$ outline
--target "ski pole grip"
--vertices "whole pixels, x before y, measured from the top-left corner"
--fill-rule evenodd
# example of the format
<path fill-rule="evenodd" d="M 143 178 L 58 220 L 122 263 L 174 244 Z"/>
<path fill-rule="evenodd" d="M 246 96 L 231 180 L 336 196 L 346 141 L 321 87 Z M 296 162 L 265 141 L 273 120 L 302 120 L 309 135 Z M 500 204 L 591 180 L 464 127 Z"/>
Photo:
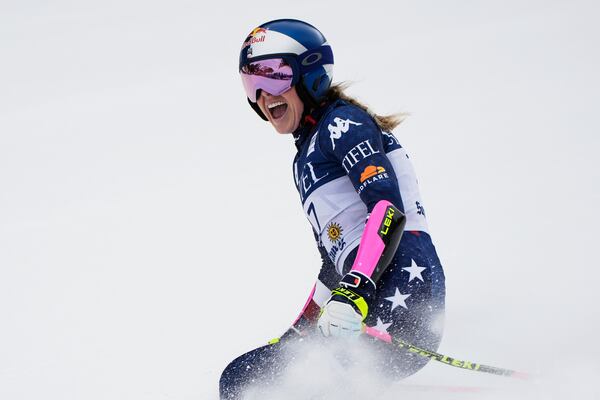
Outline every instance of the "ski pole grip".
<path fill-rule="evenodd" d="M 365 326 L 364 329 L 364 333 L 375 338 L 388 343 L 392 343 L 392 340 L 391 335 L 385 332 L 380 331 L 372 327 Z"/>
<path fill-rule="evenodd" d="M 385 200 L 381 200 L 376 204 L 371 213 L 368 220 L 360 242 L 356 258 L 351 269 L 360 272 L 369 277 L 376 283 L 391 261 L 397 249 L 400 242 L 406 221 L 405 215 L 391 203 Z"/>

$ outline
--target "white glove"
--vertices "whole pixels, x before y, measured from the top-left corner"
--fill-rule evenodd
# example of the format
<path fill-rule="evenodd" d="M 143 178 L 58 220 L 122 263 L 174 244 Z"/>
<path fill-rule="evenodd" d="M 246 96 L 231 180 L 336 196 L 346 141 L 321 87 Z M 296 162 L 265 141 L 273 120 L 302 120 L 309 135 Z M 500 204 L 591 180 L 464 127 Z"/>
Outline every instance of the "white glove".
<path fill-rule="evenodd" d="M 333 300 L 330 300 L 323 308 L 318 323 L 318 327 L 324 336 L 343 337 L 357 337 L 361 334 L 362 328 L 362 322 L 363 318 L 361 314 L 357 313 L 353 307 L 349 304 Z"/>

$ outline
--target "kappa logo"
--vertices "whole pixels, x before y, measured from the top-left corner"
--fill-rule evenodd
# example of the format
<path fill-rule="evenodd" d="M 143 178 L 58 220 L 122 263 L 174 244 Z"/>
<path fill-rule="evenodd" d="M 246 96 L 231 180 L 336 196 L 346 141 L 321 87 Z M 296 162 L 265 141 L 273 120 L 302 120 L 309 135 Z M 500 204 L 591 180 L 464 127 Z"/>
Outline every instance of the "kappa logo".
<path fill-rule="evenodd" d="M 347 133 L 351 125 L 360 126 L 362 125 L 362 123 L 358 123 L 348 119 L 345 120 L 338 117 L 335 117 L 333 121 L 336 125 L 330 124 L 328 126 L 329 131 L 333 149 L 335 149 L 335 140 L 341 138 L 343 133 Z"/>

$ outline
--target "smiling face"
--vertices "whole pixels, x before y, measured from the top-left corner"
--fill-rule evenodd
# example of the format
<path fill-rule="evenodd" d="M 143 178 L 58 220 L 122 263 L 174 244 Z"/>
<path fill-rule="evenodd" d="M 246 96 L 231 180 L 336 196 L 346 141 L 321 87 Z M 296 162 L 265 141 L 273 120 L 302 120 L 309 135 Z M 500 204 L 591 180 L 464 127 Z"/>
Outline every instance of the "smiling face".
<path fill-rule="evenodd" d="M 278 96 L 273 96 L 262 89 L 257 102 L 258 106 L 279 134 L 291 133 L 297 129 L 300 123 L 304 109 L 304 105 L 297 93 L 295 87 Z"/>

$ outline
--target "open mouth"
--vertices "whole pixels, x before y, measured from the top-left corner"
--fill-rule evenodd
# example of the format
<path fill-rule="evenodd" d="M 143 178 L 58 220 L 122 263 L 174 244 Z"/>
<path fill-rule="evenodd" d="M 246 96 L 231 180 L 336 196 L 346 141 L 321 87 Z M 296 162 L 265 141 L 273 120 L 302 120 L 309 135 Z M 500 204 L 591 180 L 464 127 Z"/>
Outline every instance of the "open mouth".
<path fill-rule="evenodd" d="M 280 101 L 269 104 L 267 107 L 273 119 L 275 120 L 280 118 L 286 113 L 288 106 L 285 102 Z"/>

